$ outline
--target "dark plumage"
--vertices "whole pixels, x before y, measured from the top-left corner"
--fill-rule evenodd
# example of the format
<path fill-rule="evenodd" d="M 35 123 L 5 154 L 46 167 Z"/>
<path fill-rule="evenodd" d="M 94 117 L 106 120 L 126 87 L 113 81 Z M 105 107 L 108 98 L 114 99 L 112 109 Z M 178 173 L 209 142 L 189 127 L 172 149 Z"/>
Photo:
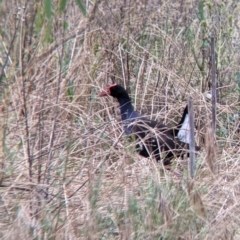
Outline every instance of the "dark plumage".
<path fill-rule="evenodd" d="M 148 157 L 152 156 L 158 161 L 163 160 L 164 165 L 168 165 L 174 156 L 178 157 L 184 154 L 183 150 L 186 143 L 186 141 L 181 142 L 177 137 L 186 118 L 184 117 L 188 115 L 187 107 L 185 108 L 184 113 L 181 120 L 175 129 L 170 129 L 165 125 L 153 120 L 148 119 L 137 112 L 132 105 L 131 100 L 126 90 L 120 85 L 116 84 L 112 84 L 99 94 L 100 97 L 106 96 L 110 95 L 118 100 L 120 107 L 121 116 L 125 133 L 127 135 L 134 135 L 136 142 L 136 149 L 139 154 L 144 157 Z"/>

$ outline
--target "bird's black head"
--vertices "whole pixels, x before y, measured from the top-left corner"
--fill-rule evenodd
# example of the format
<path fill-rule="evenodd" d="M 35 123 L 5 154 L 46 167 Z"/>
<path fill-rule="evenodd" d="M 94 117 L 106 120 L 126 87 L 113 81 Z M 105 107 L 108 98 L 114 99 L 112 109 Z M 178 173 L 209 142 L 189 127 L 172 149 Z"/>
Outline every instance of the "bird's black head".
<path fill-rule="evenodd" d="M 111 96 L 118 99 L 120 98 L 125 99 L 130 99 L 130 98 L 126 90 L 120 85 L 116 84 L 111 84 L 113 85 L 108 86 L 106 89 L 101 92 L 100 91 L 99 95 L 97 95 L 101 97 L 110 95 Z"/>

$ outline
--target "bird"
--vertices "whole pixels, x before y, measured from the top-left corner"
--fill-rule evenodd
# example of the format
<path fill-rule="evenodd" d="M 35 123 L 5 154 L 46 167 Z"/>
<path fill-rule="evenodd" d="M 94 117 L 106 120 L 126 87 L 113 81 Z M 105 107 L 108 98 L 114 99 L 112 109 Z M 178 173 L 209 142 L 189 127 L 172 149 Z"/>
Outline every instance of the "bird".
<path fill-rule="evenodd" d="M 102 91 L 97 95 L 100 97 L 111 96 L 117 99 L 120 108 L 121 118 L 125 134 L 129 136 L 134 136 L 136 143 L 136 150 L 138 154 L 146 158 L 154 157 L 158 163 L 162 160 L 165 166 L 169 165 L 174 157 L 182 157 L 186 151 L 184 151 L 185 145 L 189 150 L 189 144 L 190 138 L 186 136 L 188 129 L 189 129 L 187 125 L 188 121 L 188 107 L 186 106 L 183 113 L 182 117 L 180 121 L 175 128 L 168 128 L 165 124 L 149 119 L 141 114 L 135 110 L 131 102 L 131 99 L 128 93 L 124 87 L 118 84 L 114 83 Z M 195 151 L 199 150 L 197 146 Z"/>

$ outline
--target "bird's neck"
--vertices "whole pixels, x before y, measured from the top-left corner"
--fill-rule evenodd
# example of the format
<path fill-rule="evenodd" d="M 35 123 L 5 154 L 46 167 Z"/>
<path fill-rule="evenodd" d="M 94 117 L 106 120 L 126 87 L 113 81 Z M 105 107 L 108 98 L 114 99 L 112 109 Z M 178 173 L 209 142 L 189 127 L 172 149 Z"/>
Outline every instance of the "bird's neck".
<path fill-rule="evenodd" d="M 134 112 L 134 108 L 132 104 L 131 105 L 131 101 L 130 98 L 124 98 L 126 99 L 121 98 L 119 99 L 118 100 L 120 107 L 121 116 L 123 121 L 127 119 L 131 118 L 132 113 Z"/>

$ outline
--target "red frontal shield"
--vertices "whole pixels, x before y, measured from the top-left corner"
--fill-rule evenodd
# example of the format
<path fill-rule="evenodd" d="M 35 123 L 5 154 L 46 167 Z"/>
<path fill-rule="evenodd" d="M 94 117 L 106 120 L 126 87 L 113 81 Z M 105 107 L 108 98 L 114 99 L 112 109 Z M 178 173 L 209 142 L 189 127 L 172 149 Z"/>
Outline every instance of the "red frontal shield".
<path fill-rule="evenodd" d="M 107 96 L 110 95 L 111 92 L 110 89 L 118 84 L 115 84 L 117 83 L 113 84 L 109 86 L 104 90 L 100 92 L 98 96 L 101 97 Z"/>

